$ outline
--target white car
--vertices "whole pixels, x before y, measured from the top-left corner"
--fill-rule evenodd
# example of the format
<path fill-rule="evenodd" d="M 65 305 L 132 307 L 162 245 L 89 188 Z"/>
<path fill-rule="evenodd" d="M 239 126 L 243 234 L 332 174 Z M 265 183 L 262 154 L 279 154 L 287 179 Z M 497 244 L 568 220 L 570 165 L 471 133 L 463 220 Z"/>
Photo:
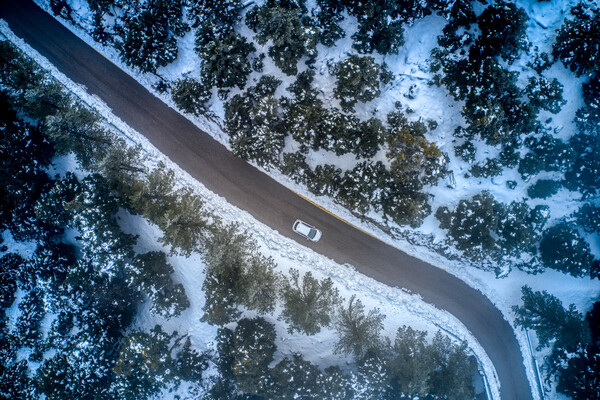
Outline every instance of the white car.
<path fill-rule="evenodd" d="M 310 240 L 316 243 L 321 238 L 322 232 L 314 227 L 300 220 L 296 220 L 293 225 L 293 231 Z"/>

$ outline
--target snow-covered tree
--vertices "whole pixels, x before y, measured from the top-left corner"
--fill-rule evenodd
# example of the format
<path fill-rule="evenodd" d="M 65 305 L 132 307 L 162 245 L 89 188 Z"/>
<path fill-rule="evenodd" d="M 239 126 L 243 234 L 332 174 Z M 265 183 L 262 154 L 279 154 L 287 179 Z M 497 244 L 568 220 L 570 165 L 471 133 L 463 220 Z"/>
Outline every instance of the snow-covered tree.
<path fill-rule="evenodd" d="M 380 334 L 383 328 L 383 321 L 385 317 L 378 308 L 371 309 L 366 315 L 362 302 L 353 295 L 350 299 L 347 307 L 342 306 L 339 310 L 335 323 L 339 339 L 334 348 L 335 353 L 351 353 L 356 357 L 362 357 L 369 350 L 379 351 L 383 348 L 384 342 Z"/>
<path fill-rule="evenodd" d="M 600 232 L 600 206 L 596 206 L 591 203 L 585 203 L 579 208 L 575 214 L 577 221 L 582 228 L 588 233 Z"/>
<path fill-rule="evenodd" d="M 276 347 L 274 343 L 276 334 L 274 326 L 262 318 L 246 319 L 239 320 L 232 337 L 231 355 L 232 359 L 232 371 L 240 390 L 253 394 L 259 394 L 264 391 L 269 373 L 269 365 L 272 361 Z"/>
<path fill-rule="evenodd" d="M 567 223 L 559 223 L 547 229 L 544 233 L 539 246 L 540 253 L 542 262 L 548 267 L 578 277 L 590 275 L 593 261 L 593 255 L 591 254 L 589 245 L 585 240 L 573 226 Z"/>
<path fill-rule="evenodd" d="M 574 19 L 566 19 L 563 25 L 558 29 L 555 43 L 553 47 L 553 55 L 560 60 L 572 71 L 579 75 L 587 74 L 591 76 L 595 72 L 600 71 L 600 50 L 597 44 L 600 43 L 600 11 L 597 5 L 588 5 L 583 2 L 581 2 L 569 10 Z"/>
<path fill-rule="evenodd" d="M 196 33 L 195 50 L 201 60 L 201 72 L 203 84 L 209 87 L 214 86 L 221 88 L 231 88 L 236 86 L 242 90 L 246 83 L 247 77 L 251 71 L 251 68 L 248 56 L 256 50 L 253 44 L 247 42 L 246 39 L 234 31 L 231 27 L 222 25 L 207 24 L 199 27 Z"/>
<path fill-rule="evenodd" d="M 555 171 L 566 172 L 573 162 L 576 157 L 572 148 L 559 139 L 549 134 L 544 134 L 539 137 L 529 137 L 524 140 L 525 144 L 530 150 L 519 162 L 518 171 L 524 180 L 537 174 L 541 171 Z"/>
<path fill-rule="evenodd" d="M 294 2 L 284 2 L 273 0 L 269 0 L 262 6 L 252 8 L 246 15 L 246 24 L 258 34 L 254 37 L 260 45 L 264 45 L 271 40 L 268 53 L 276 65 L 287 75 L 296 75 L 298 71 L 297 63 L 303 57 L 307 57 L 307 63 L 313 63 L 317 55 L 316 46 L 318 36 L 317 31 L 314 27 L 304 24 L 302 17 L 303 10 Z"/>
<path fill-rule="evenodd" d="M 138 67 L 143 72 L 155 73 L 158 68 L 165 66 L 174 61 L 178 54 L 177 37 L 182 35 L 190 28 L 182 21 L 183 9 L 183 1 L 151 0 L 140 4 L 140 9 L 134 9 L 138 12 L 126 15 L 122 30 L 117 46 L 120 51 L 122 61 L 128 65 Z"/>
<path fill-rule="evenodd" d="M 332 71 L 333 75 L 338 79 L 334 91 L 334 96 L 339 99 L 343 109 L 348 112 L 352 110 L 357 102 L 368 102 L 380 96 L 380 76 L 383 71 L 382 67 L 375 63 L 373 57 L 367 56 L 350 55 L 347 59 L 336 64 Z"/>
<path fill-rule="evenodd" d="M 524 10 L 518 7 L 513 3 L 502 0 L 487 7 L 481 14 L 478 19 L 478 25 L 481 31 L 481 36 L 476 45 L 482 47 L 483 55 L 492 57 L 499 56 L 510 63 L 514 62 L 518 57 L 519 51 L 528 49 L 529 45 L 525 31 L 526 31 L 528 18 Z"/>
<path fill-rule="evenodd" d="M 250 88 L 244 94 L 235 96 L 225 104 L 225 122 L 233 153 L 245 160 L 254 160 L 259 164 L 266 167 L 278 164 L 278 157 L 283 148 L 286 132 L 283 118 L 283 111 L 280 106 L 280 102 L 274 95 L 275 91 L 281 82 L 270 76 L 264 74 L 255 86 Z"/>
<path fill-rule="evenodd" d="M 128 282 L 133 289 L 141 292 L 148 296 L 152 302 L 152 311 L 168 318 L 180 315 L 182 311 L 189 307 L 189 301 L 181 284 L 175 284 L 171 277 L 174 271 L 172 266 L 166 262 L 166 253 L 155 251 L 136 255 L 132 262 L 127 264 Z"/>
<path fill-rule="evenodd" d="M 370 161 L 365 161 L 357 164 L 353 169 L 345 171 L 340 187 L 337 198 L 347 207 L 362 213 L 367 213 L 372 207 L 377 210 L 380 209 L 385 190 L 389 181 L 389 173 L 381 161 L 374 162 Z"/>
<path fill-rule="evenodd" d="M 288 323 L 288 330 L 291 334 L 295 331 L 302 332 L 308 335 L 313 335 L 319 332 L 323 326 L 328 326 L 331 322 L 335 308 L 340 302 L 338 291 L 333 285 L 333 281 L 329 278 L 320 281 L 314 277 L 310 271 L 304 274 L 301 283 L 298 270 L 290 269 L 290 279 L 285 281 L 281 290 L 281 295 L 284 301 L 282 314 L 280 318 Z"/>
<path fill-rule="evenodd" d="M 436 211 L 435 216 L 440 222 L 441 229 L 448 229 L 448 234 L 454 241 L 457 248 L 463 251 L 467 255 L 474 258 L 482 258 L 489 254 L 498 250 L 498 245 L 495 232 L 497 231 L 500 218 L 504 212 L 504 206 L 496 201 L 489 192 L 485 191 L 467 200 L 460 200 L 454 211 L 450 211 L 446 206 L 441 207 Z"/>
<path fill-rule="evenodd" d="M 238 305 L 243 305 L 260 313 L 271 312 L 274 308 L 279 282 L 279 277 L 274 271 L 274 261 L 259 254 L 257 244 L 247 234 L 238 232 L 238 226 L 234 224 L 227 226 L 215 226 L 206 242 L 204 256 L 207 268 L 205 280 L 203 286 L 206 296 L 203 320 L 213 324 L 222 325 L 229 323 L 239 317 L 240 313 L 237 309 Z"/>
<path fill-rule="evenodd" d="M 198 116 L 203 114 L 208 110 L 206 104 L 210 99 L 212 95 L 209 87 L 204 83 L 199 82 L 191 78 L 177 80 L 173 85 L 171 95 L 173 100 L 179 109 L 185 112 Z"/>
<path fill-rule="evenodd" d="M 267 390 L 269 399 L 278 400 L 296 399 L 317 400 L 323 399 L 321 391 L 321 380 L 322 374 L 318 367 L 303 359 L 302 355 L 298 353 L 294 353 L 291 358 L 285 357 L 271 370 L 271 377 L 269 381 L 269 387 Z"/>
<path fill-rule="evenodd" d="M 546 357 L 546 362 L 549 368 L 549 373 L 553 374 L 561 367 L 562 363 L 584 348 L 590 340 L 590 331 L 582 316 L 572 303 L 568 308 L 564 308 L 562 303 L 559 299 L 545 291 L 533 291 L 529 286 L 522 286 L 522 293 L 523 306 L 512 306 L 516 316 L 515 323 L 519 326 L 535 330 L 539 341 L 539 349 L 551 346 L 552 352 Z"/>
<path fill-rule="evenodd" d="M 116 393 L 123 398 L 133 400 L 147 397 L 156 393 L 172 379 L 172 375 L 170 343 L 175 335 L 170 335 L 163 331 L 161 325 L 156 325 L 150 332 L 134 331 L 128 334 L 121 348 L 113 370 L 116 375 Z"/>
<path fill-rule="evenodd" d="M 535 107 L 548 111 L 554 114 L 560 113 L 561 107 L 567 102 L 562 98 L 563 86 L 555 77 L 551 82 L 544 78 L 531 77 L 525 91 L 530 100 L 530 104 Z"/>

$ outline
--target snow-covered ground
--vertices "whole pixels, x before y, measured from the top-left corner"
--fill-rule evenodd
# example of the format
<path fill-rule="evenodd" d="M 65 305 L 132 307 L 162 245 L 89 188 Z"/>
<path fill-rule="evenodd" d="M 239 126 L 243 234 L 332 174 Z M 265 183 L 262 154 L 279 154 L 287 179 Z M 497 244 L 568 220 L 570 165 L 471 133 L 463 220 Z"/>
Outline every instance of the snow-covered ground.
<path fill-rule="evenodd" d="M 428 16 L 405 30 L 406 45 L 397 56 L 386 57 L 385 61 L 396 77 L 377 102 L 357 107 L 358 116 L 367 116 L 374 110 L 380 117 L 391 111 L 396 100 L 415 110 L 415 115 L 438 121 L 439 127 L 427 136 L 451 156 L 449 168 L 455 171 L 456 187 L 447 189 L 442 183 L 435 188 L 434 210 L 441 205 L 450 206 L 485 189 L 489 190 L 501 201 L 508 201 L 524 196 L 526 186 L 514 171 L 507 171 L 501 176 L 491 179 L 465 179 L 461 170 L 465 167 L 453 155 L 451 131 L 462 122 L 461 105 L 448 96 L 444 88 L 426 85 L 431 76 L 426 60 L 436 43 L 436 32 L 441 32 L 445 21 L 437 16 Z M 340 266 L 278 234 L 209 191 L 171 163 L 166 160 L 177 172 L 181 184 L 194 187 L 225 220 L 238 222 L 258 240 L 265 254 L 273 256 L 283 272 L 293 267 L 302 272 L 309 269 L 317 276 L 331 276 L 345 297 L 357 293 L 367 308 L 378 307 L 387 315 L 385 332 L 392 337 L 399 326 L 405 324 L 432 332 L 441 328 L 468 342 L 480 359 L 497 395 L 493 367 L 476 341 L 455 318 L 422 302 L 418 297 L 383 285 L 362 276 L 347 266 Z M 563 301 L 563 305 L 574 304 L 582 312 L 586 312 L 600 293 L 598 280 L 580 279 L 553 271 L 530 275 L 515 269 L 499 280 L 492 271 L 485 271 L 459 261 L 452 261 L 427 248 L 411 244 L 405 240 L 390 237 L 371 224 L 364 223 L 328 198 L 314 196 L 308 190 L 275 171 L 268 171 L 275 179 L 351 223 L 414 256 L 446 269 L 489 297 L 511 323 L 514 319 L 510 306 L 520 304 L 521 286 L 528 285 L 535 290 L 546 290 Z M 203 265 L 199 256 L 189 258 L 171 257 L 178 279 L 184 284 L 192 305 L 179 319 L 163 322 L 166 329 L 188 329 L 196 345 L 201 348 L 210 347 L 209 339 L 214 337 L 214 328 L 199 321 L 203 299 L 201 288 Z M 549 51 L 555 29 L 562 23 L 566 11 L 574 4 L 574 0 L 558 0 L 553 2 L 517 1 L 527 12 L 531 19 L 527 33 L 530 41 L 542 51 Z M 165 158 L 141 136 L 119 121 L 103 103 L 69 81 L 31 49 L 13 36 L 5 25 L 1 25 L 3 34 L 41 63 L 89 105 L 100 110 L 111 126 L 135 143 L 142 144 L 154 163 Z M 328 329 L 317 336 L 290 335 L 280 326 L 278 347 L 282 355 L 299 350 L 310 360 L 324 366 L 343 361 L 343 357 L 330 354 L 335 334 Z M 558 62 L 547 73 L 548 78 L 557 77 L 565 86 L 564 97 L 567 102 L 560 113 L 552 117 L 551 126 L 559 132 L 561 138 L 568 138 L 574 131 L 572 120 L 575 110 L 582 106 L 580 82 Z M 98 45 L 80 28 L 61 21 L 71 30 L 114 62 L 172 107 L 176 109 L 169 96 L 157 94 L 152 88 L 157 78 L 151 75 L 142 74 L 122 64 L 115 49 Z M 186 73 L 197 73 L 197 59 L 193 51 L 193 35 L 189 33 L 180 40 L 180 55 L 176 62 L 158 71 L 160 75 L 174 79 Z M 345 19 L 347 35 L 334 50 L 320 46 L 317 67 L 324 75 L 317 74 L 315 83 L 325 92 L 331 91 L 331 81 L 327 80 L 325 64 L 327 59 L 340 60 L 350 48 L 351 19 Z M 562 191 L 548 200 L 553 218 L 560 218 L 576 208 L 577 194 Z M 143 232 L 138 244 L 146 249 L 157 248 L 157 230 L 139 218 L 127 217 L 128 225 L 138 233 Z M 185 116 L 227 146 L 227 136 L 215 120 Z M 434 217 L 430 216 L 416 232 L 431 235 L 439 242 L 445 237 Z M 522 348 L 530 380 L 534 381 L 533 369 L 526 338 L 522 330 L 515 331 Z M 70 4 L 83 20 L 89 11 L 84 1 L 72 0 Z M 478 161 L 490 156 L 496 149 L 478 145 Z M 331 162 L 332 154 L 314 153 L 310 162 Z M 411 85 L 417 85 L 418 94 L 413 101 L 403 96 Z M 222 104 L 213 96 L 213 111 L 217 117 L 223 114 Z M 516 191 L 506 191 L 505 180 L 516 180 L 519 184 Z M 600 256 L 600 243 L 596 235 L 590 244 L 595 255 Z M 265 73 L 275 72 L 276 68 L 267 56 L 265 60 Z M 137 322 L 145 327 L 155 323 L 147 314 Z M 524 70 L 527 59 L 520 59 L 511 68 Z M 246 27 L 242 25 L 242 34 L 252 36 Z M 47 9 L 47 1 L 37 0 Z M 343 164 L 352 160 L 334 160 Z M 535 354 L 540 362 L 543 355 Z"/>

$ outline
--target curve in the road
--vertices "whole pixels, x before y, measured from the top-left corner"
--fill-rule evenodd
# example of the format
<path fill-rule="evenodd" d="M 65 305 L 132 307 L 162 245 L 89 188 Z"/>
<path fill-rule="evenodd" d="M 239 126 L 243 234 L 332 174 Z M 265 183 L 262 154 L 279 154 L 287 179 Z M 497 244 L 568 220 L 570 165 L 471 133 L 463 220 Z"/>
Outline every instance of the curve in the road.
<path fill-rule="evenodd" d="M 501 384 L 501 396 L 503 400 L 530 400 L 532 396 L 518 342 L 510 325 L 487 297 L 447 272 L 406 254 L 344 223 L 306 201 L 255 168 L 235 157 L 223 146 L 146 90 L 143 86 L 93 49 L 29 0 L 2 0 L 0 4 L 0 17 L 6 21 L 15 34 L 23 39 L 73 81 L 85 85 L 90 93 L 97 95 L 112 109 L 115 114 L 134 129 L 143 134 L 164 154 L 211 190 L 223 196 L 231 203 L 251 213 L 254 217 L 288 237 L 297 240 L 290 228 L 294 220 L 299 217 L 323 230 L 323 239 L 317 243 L 302 243 L 338 262 L 351 264 L 360 272 L 390 286 L 405 288 L 422 296 L 423 300 L 449 312 L 459 319 L 477 339 L 493 363 Z"/>

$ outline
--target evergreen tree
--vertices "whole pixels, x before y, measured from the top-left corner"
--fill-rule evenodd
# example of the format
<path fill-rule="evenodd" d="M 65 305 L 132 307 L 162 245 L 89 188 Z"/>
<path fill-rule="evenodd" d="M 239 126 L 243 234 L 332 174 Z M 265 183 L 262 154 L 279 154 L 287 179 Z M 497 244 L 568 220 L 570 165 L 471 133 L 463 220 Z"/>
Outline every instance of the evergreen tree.
<path fill-rule="evenodd" d="M 548 267 L 578 277 L 591 275 L 593 258 L 589 246 L 585 240 L 574 227 L 567 223 L 560 223 L 549 228 L 545 231 L 539 246 L 540 255 L 542 262 Z"/>
<path fill-rule="evenodd" d="M 558 379 L 557 392 L 562 393 L 574 400 L 596 400 L 600 399 L 600 348 L 595 344 L 588 347 L 573 357 L 568 360 L 566 368 L 561 369 Z"/>
<path fill-rule="evenodd" d="M 34 210 L 35 203 L 51 189 L 51 181 L 46 171 L 55 150 L 40 130 L 18 119 L 15 112 L 11 109 L 9 98 L 0 95 L 0 107 L 4 107 L 0 113 L 0 229 L 9 229 L 16 240 L 26 240 L 49 234 L 56 233 L 54 225 L 47 221 L 37 221 Z"/>
<path fill-rule="evenodd" d="M 172 379 L 171 360 L 169 344 L 175 335 L 169 335 L 163 331 L 160 325 L 156 325 L 150 332 L 136 331 L 130 333 L 125 340 L 121 348 L 113 370 L 116 375 L 117 393 L 125 399 L 132 399 L 146 398 L 156 393 Z"/>
<path fill-rule="evenodd" d="M 524 180 L 537 174 L 541 171 L 555 171 L 566 172 L 576 157 L 572 148 L 559 139 L 555 138 L 548 134 L 544 134 L 538 138 L 531 137 L 525 138 L 525 143 L 530 150 L 519 162 L 518 171 Z"/>
<path fill-rule="evenodd" d="M 422 331 L 415 331 L 411 327 L 403 326 L 398 329 L 393 347 L 394 357 L 389 360 L 390 379 L 394 387 L 397 387 L 401 392 L 410 397 L 423 397 L 430 393 L 431 387 L 430 377 L 437 366 L 431 356 L 429 347 L 426 341 L 426 332 Z"/>
<path fill-rule="evenodd" d="M 560 59 L 568 68 L 579 76 L 585 74 L 590 75 L 595 71 L 600 70 L 600 51 L 597 46 L 600 41 L 600 14 L 597 6 L 589 6 L 582 2 L 580 2 L 569 11 L 574 18 L 565 20 L 564 24 L 559 28 L 553 50 L 554 57 Z"/>
<path fill-rule="evenodd" d="M 363 303 L 353 295 L 350 299 L 347 307 L 341 307 L 337 316 L 335 323 L 336 328 L 338 332 L 339 339 L 334 348 L 334 353 L 351 353 L 356 357 L 362 357 L 369 350 L 380 351 L 384 345 L 380 333 L 383 328 L 383 321 L 386 317 L 376 308 L 371 310 L 365 315 Z"/>
<path fill-rule="evenodd" d="M 79 103 L 75 103 L 65 109 L 61 112 L 47 117 L 44 128 L 44 132 L 53 143 L 58 155 L 63 155 L 73 152 L 82 167 L 88 169 L 106 156 L 112 143 L 112 135 L 100 127 L 100 120 L 96 112 L 88 109 Z"/>
<path fill-rule="evenodd" d="M 369 349 L 366 354 L 357 362 L 357 371 L 353 378 L 353 382 L 352 386 L 354 390 L 353 400 L 386 399 L 393 398 L 392 389 L 390 382 L 390 374 L 385 357 L 377 352 Z"/>
<path fill-rule="evenodd" d="M 551 82 L 544 78 L 531 77 L 527 86 L 525 92 L 529 98 L 531 106 L 548 111 L 554 114 L 558 113 L 566 102 L 562 96 L 563 90 L 563 86 L 555 77 Z"/>
<path fill-rule="evenodd" d="M 195 50 L 202 61 L 201 65 L 203 82 L 207 87 L 214 86 L 221 88 L 230 88 L 236 86 L 242 90 L 246 83 L 247 77 L 251 71 L 250 64 L 247 57 L 256 50 L 253 44 L 247 42 L 245 38 L 237 33 L 229 26 L 210 23 L 199 27 L 196 33 Z"/>
<path fill-rule="evenodd" d="M 343 29 L 338 25 L 343 19 L 343 15 L 344 7 L 341 1 L 321 0 L 317 0 L 317 8 L 313 10 L 313 14 L 316 20 L 316 26 L 319 31 L 319 42 L 328 47 L 332 47 L 338 39 L 341 39 L 344 35 Z"/>
<path fill-rule="evenodd" d="M 182 19 L 183 5 L 182 1 L 152 0 L 144 4 L 135 15 L 127 16 L 123 25 L 121 37 L 117 44 L 123 62 L 131 66 L 137 66 L 143 72 L 155 73 L 158 68 L 165 66 L 174 61 L 178 56 L 177 37 L 182 36 L 189 29 Z"/>
<path fill-rule="evenodd" d="M 569 146 L 576 156 L 565 174 L 565 187 L 572 189 L 579 189 L 587 198 L 596 195 L 600 190 L 600 157 L 597 157 L 600 150 L 600 125 L 590 130 L 581 130 L 569 139 Z"/>
<path fill-rule="evenodd" d="M 362 213 L 367 213 L 373 206 L 376 210 L 380 209 L 381 197 L 389 181 L 389 173 L 381 161 L 374 162 L 366 161 L 358 164 L 351 170 L 347 170 L 343 177 L 338 195 L 338 199 L 347 207 Z"/>
<path fill-rule="evenodd" d="M 589 233 L 600 232 L 600 206 L 595 206 L 590 203 L 584 203 L 578 210 L 575 214 L 578 224 L 583 228 L 585 232 Z"/>
<path fill-rule="evenodd" d="M 283 148 L 286 132 L 279 100 L 274 96 L 275 91 L 281 82 L 270 76 L 264 75 L 260 79 L 256 86 L 249 88 L 247 92 L 242 95 L 237 95 L 225 104 L 225 122 L 233 153 L 245 160 L 255 160 L 259 165 L 267 167 L 278 164 L 278 157 Z"/>
<path fill-rule="evenodd" d="M 422 122 L 409 122 L 401 112 L 395 112 L 388 115 L 388 123 L 393 127 L 386 138 L 388 146 L 387 158 L 391 160 L 390 171 L 393 180 L 403 187 L 414 191 L 419 190 L 426 184 L 434 184 L 446 171 L 446 161 L 442 153 L 434 144 L 425 139 L 426 127 Z"/>
<path fill-rule="evenodd" d="M 198 116 L 202 115 L 208 111 L 206 104 L 210 99 L 211 95 L 210 88 L 205 84 L 197 81 L 191 78 L 185 78 L 177 81 L 173 84 L 171 96 L 178 108 L 185 112 Z"/>
<path fill-rule="evenodd" d="M 379 77 L 383 70 L 370 56 L 361 57 L 357 55 L 350 55 L 347 59 L 336 64 L 332 72 L 337 79 L 337 83 L 334 89 L 334 96 L 339 99 L 343 109 L 347 112 L 351 112 L 358 101 L 367 102 L 379 97 L 380 93 L 379 84 Z"/>
<path fill-rule="evenodd" d="M 430 377 L 431 389 L 431 393 L 441 398 L 456 399 L 470 399 L 474 397 L 474 390 L 472 382 L 473 377 L 477 371 L 477 365 L 474 357 L 468 355 L 466 344 L 456 345 L 452 344 L 449 337 L 443 335 L 438 331 L 434 337 L 430 346 L 430 350 L 436 367 Z"/>
<path fill-rule="evenodd" d="M 238 226 L 234 224 L 227 226 L 215 226 L 206 243 L 204 258 L 207 267 L 205 280 L 203 287 L 206 297 L 203 320 L 213 324 L 223 325 L 232 321 L 239 316 L 238 305 L 244 305 L 261 313 L 273 312 L 280 278 L 274 273 L 274 261 L 259 254 L 257 244 L 247 234 L 238 232 Z"/>
<path fill-rule="evenodd" d="M 36 85 L 25 91 L 22 100 L 21 107 L 25 114 L 36 120 L 43 120 L 48 116 L 65 111 L 72 103 L 70 96 L 65 93 L 61 86 L 52 78 L 47 77 Z"/>
<path fill-rule="evenodd" d="M 157 167 L 153 169 L 142 179 L 134 181 L 129 191 L 129 199 L 133 212 L 141 214 L 150 221 L 160 226 L 165 223 L 165 210 L 174 209 L 178 199 L 175 187 L 175 174 L 173 170 L 167 169 L 164 163 L 160 162 Z"/>
<path fill-rule="evenodd" d="M 174 360 L 174 364 L 173 364 L 175 371 L 174 376 L 175 378 L 192 382 L 198 382 L 202 380 L 202 374 L 208 367 L 209 356 L 204 353 L 200 353 L 192 347 L 190 338 L 188 337 Z"/>
<path fill-rule="evenodd" d="M 576 309 L 574 305 L 569 305 L 568 310 L 564 308 L 560 300 L 545 291 L 535 292 L 527 286 L 522 286 L 522 293 L 523 306 L 512 306 L 516 316 L 515 323 L 520 326 L 535 330 L 539 341 L 539 349 L 552 345 L 552 351 L 546 360 L 551 373 L 555 373 L 561 364 L 561 360 L 567 359 L 576 352 L 580 351 L 590 340 L 590 332 L 580 313 Z"/>
<path fill-rule="evenodd" d="M 545 199 L 554 195 L 558 193 L 562 186 L 562 182 L 558 181 L 546 179 L 538 179 L 535 183 L 528 187 L 527 192 L 528 196 L 533 199 L 538 198 Z"/>
<path fill-rule="evenodd" d="M 38 86 L 43 78 L 43 73 L 39 66 L 31 59 L 23 55 L 20 50 L 7 40 L 0 40 L 0 79 L 8 90 L 17 98 L 19 103 L 23 102 L 22 98 L 29 90 Z M 10 108 L 2 107 L 3 111 L 12 109 Z"/>
<path fill-rule="evenodd" d="M 484 55 L 493 57 L 499 56 L 511 63 L 517 59 L 519 50 L 528 50 L 529 44 L 525 32 L 526 31 L 528 18 L 524 10 L 509 2 L 501 0 L 496 4 L 488 6 L 481 14 L 478 19 L 478 25 L 481 31 L 481 36 L 478 41 L 477 45 L 482 47 Z"/>
<path fill-rule="evenodd" d="M 159 225 L 163 232 L 163 236 L 159 240 L 162 244 L 171 246 L 171 253 L 184 255 L 188 257 L 200 248 L 204 240 L 208 226 L 207 213 L 204 207 L 204 203 L 201 197 L 193 193 L 191 189 L 185 188 L 178 193 L 177 200 L 172 207 L 164 210 L 164 219 Z"/>
<path fill-rule="evenodd" d="M 146 294 L 152 302 L 152 311 L 168 318 L 178 316 L 189 306 L 189 301 L 181 284 L 174 284 L 171 277 L 174 271 L 172 266 L 166 262 L 166 253 L 155 251 L 136 255 L 132 262 L 127 264 L 128 282 L 132 289 Z"/>
<path fill-rule="evenodd" d="M 308 335 L 313 335 L 319 332 L 322 326 L 329 326 L 335 308 L 340 302 L 338 290 L 333 285 L 333 281 L 329 278 L 320 281 L 313 277 L 310 271 L 304 274 L 301 283 L 298 270 L 290 269 L 291 280 L 286 280 L 281 291 L 281 295 L 284 301 L 283 310 L 280 318 L 289 324 L 287 329 L 291 333 L 297 331 L 302 332 Z"/>
<path fill-rule="evenodd" d="M 264 391 L 269 371 L 268 365 L 273 361 L 273 357 L 276 347 L 274 343 L 276 336 L 274 326 L 262 318 L 255 318 L 253 319 L 244 319 L 240 320 L 233 334 L 231 351 L 232 361 L 232 370 L 239 388 L 243 391 L 252 394 L 259 394 Z"/>
<path fill-rule="evenodd" d="M 445 207 L 440 207 L 436 212 L 435 216 L 440 222 L 441 229 L 448 229 L 448 234 L 454 241 L 456 247 L 470 257 L 480 259 L 498 250 L 498 245 L 495 233 L 498 229 L 498 223 L 505 211 L 504 205 L 497 202 L 489 192 L 485 191 L 468 200 L 460 200 L 454 211 L 450 211 Z"/>
<path fill-rule="evenodd" d="M 550 216 L 549 207 L 544 205 L 539 205 L 531 209 L 525 201 L 513 201 L 506 207 L 506 211 L 499 219 L 497 232 L 500 237 L 502 250 L 505 255 L 515 255 L 515 251 L 519 254 L 524 251 L 534 254 L 540 237 L 540 233 Z"/>
<path fill-rule="evenodd" d="M 278 363 L 271 371 L 271 375 L 270 386 L 268 390 L 269 398 L 274 400 L 309 399 L 319 400 L 323 399 L 320 386 L 322 374 L 318 367 L 303 359 L 302 355 L 298 353 L 294 353 L 291 358 L 286 357 Z"/>
<path fill-rule="evenodd" d="M 260 45 L 265 45 L 270 39 L 272 44 L 268 53 L 275 63 L 285 74 L 293 76 L 298 73 L 297 62 L 303 57 L 308 57 L 307 63 L 313 63 L 317 55 L 316 44 L 318 36 L 315 28 L 305 25 L 302 18 L 302 10 L 293 2 L 281 2 L 274 0 L 269 0 L 262 6 L 253 8 L 246 14 L 246 24 L 258 34 L 254 37 Z"/>

